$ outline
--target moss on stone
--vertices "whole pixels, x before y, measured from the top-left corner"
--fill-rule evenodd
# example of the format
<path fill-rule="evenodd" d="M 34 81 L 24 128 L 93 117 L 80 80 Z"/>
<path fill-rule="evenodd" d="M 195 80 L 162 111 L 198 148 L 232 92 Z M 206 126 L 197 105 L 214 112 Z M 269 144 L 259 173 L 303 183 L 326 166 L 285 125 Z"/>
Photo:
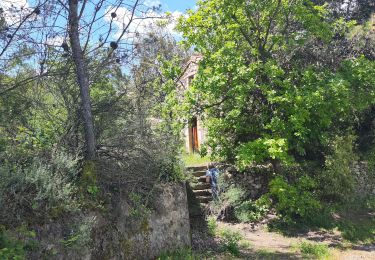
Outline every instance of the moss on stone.
<path fill-rule="evenodd" d="M 97 181 L 97 168 L 96 161 L 90 160 L 86 160 L 83 165 L 83 168 L 81 180 L 83 185 L 85 186 L 96 185 Z"/>
<path fill-rule="evenodd" d="M 123 253 L 128 255 L 131 254 L 132 251 L 134 246 L 134 242 L 130 239 L 124 238 L 120 240 L 121 249 Z"/>
<path fill-rule="evenodd" d="M 140 229 L 141 233 L 149 233 L 150 229 L 149 221 L 147 219 L 143 219 L 143 221 L 141 223 Z"/>

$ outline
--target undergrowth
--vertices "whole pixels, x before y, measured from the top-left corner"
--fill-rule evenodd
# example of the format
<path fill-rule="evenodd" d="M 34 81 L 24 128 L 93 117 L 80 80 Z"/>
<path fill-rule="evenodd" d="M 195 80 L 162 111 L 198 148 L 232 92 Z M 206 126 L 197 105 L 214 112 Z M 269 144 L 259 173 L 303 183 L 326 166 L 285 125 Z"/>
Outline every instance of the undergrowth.
<path fill-rule="evenodd" d="M 161 260 L 194 260 L 198 259 L 198 256 L 192 252 L 193 251 L 189 248 L 184 248 L 174 251 L 170 251 L 162 252 L 160 256 L 156 259 Z"/>
<path fill-rule="evenodd" d="M 223 251 L 226 251 L 230 253 L 234 256 L 239 256 L 240 254 L 240 248 L 239 243 L 242 239 L 242 235 L 239 232 L 228 229 L 224 229 L 220 231 L 221 245 L 221 249 L 222 247 Z"/>
<path fill-rule="evenodd" d="M 329 250 L 327 245 L 323 244 L 311 243 L 307 242 L 303 242 L 299 244 L 298 247 L 303 257 L 306 258 L 323 259 L 327 258 L 330 254 Z"/>
<path fill-rule="evenodd" d="M 33 250 L 38 247 L 38 243 L 34 240 L 36 235 L 34 231 L 28 230 L 25 226 L 21 226 L 16 229 L 11 231 L 6 229 L 4 226 L 0 225 L 0 259 L 4 259 L 21 260 L 25 259 L 27 251 Z"/>
<path fill-rule="evenodd" d="M 207 220 L 208 234 L 211 236 L 215 236 L 217 234 L 218 226 L 217 221 L 216 223 L 216 218 L 213 216 L 209 216 Z"/>
<path fill-rule="evenodd" d="M 210 157 L 204 156 L 202 158 L 202 156 L 196 153 L 189 154 L 185 153 L 183 154 L 182 155 L 182 160 L 187 167 L 191 166 L 206 165 L 211 161 L 209 158 Z"/>

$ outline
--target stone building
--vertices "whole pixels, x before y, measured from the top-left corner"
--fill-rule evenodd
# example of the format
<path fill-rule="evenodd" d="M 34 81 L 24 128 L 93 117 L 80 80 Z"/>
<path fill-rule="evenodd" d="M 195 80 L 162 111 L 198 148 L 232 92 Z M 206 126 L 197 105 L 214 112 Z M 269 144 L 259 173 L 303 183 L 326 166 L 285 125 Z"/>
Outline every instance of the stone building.
<path fill-rule="evenodd" d="M 195 115 L 192 115 L 188 123 L 183 130 L 183 133 L 185 141 L 185 146 L 186 152 L 190 153 L 194 153 L 198 152 L 202 145 L 205 141 L 205 139 L 207 132 L 200 117 Z M 187 90 L 190 85 L 196 74 L 198 69 L 198 65 L 199 61 L 203 58 L 201 55 L 197 54 L 191 57 L 187 63 L 184 72 L 183 76 L 181 78 L 180 83 L 182 87 L 183 93 Z"/>

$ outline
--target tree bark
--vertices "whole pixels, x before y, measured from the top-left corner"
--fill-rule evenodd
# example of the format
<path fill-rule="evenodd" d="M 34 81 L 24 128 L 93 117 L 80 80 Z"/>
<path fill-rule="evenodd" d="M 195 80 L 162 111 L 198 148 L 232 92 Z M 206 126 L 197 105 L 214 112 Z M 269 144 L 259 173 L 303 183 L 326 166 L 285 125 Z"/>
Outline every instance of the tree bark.
<path fill-rule="evenodd" d="M 85 160 L 91 160 L 95 159 L 96 155 L 96 142 L 95 137 L 90 94 L 88 73 L 86 64 L 84 59 L 84 55 L 80 44 L 79 31 L 78 1 L 79 0 L 69 0 L 69 36 L 72 52 L 72 56 L 76 69 L 76 75 L 78 84 L 80 89 L 81 103 L 81 107 L 84 126 L 85 146 L 86 149 L 85 154 Z"/>

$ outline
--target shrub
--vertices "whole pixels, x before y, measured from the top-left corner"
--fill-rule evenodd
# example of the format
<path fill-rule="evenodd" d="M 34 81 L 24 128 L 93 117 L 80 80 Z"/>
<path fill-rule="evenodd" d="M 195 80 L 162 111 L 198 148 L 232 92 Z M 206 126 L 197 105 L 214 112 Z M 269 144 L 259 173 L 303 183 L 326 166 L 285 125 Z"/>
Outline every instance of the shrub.
<path fill-rule="evenodd" d="M 6 230 L 4 226 L 0 225 L 0 259 L 9 259 L 18 260 L 25 259 L 27 250 L 32 250 L 36 245 L 34 240 L 35 236 L 35 232 L 27 230 L 26 227 L 22 226 L 18 228 L 13 232 Z"/>
<path fill-rule="evenodd" d="M 240 204 L 244 200 L 246 196 L 246 192 L 242 189 L 237 187 L 231 186 L 224 194 L 224 199 L 231 205 L 236 206 Z"/>
<path fill-rule="evenodd" d="M 238 232 L 227 229 L 223 229 L 220 233 L 220 236 L 222 240 L 222 246 L 223 250 L 227 251 L 233 255 L 235 256 L 239 256 L 240 253 L 239 248 L 239 242 L 242 238 L 241 234 Z"/>
<path fill-rule="evenodd" d="M 217 231 L 218 225 L 216 221 L 216 218 L 213 216 L 209 216 L 211 217 L 208 217 L 207 223 L 208 231 L 209 235 L 214 236 L 215 236 Z"/>
<path fill-rule="evenodd" d="M 0 259 L 11 259 L 18 260 L 25 259 L 25 254 L 24 245 L 21 241 L 15 240 L 9 237 L 5 232 L 5 229 L 2 225 L 0 228 Z"/>
<path fill-rule="evenodd" d="M 36 161 L 26 167 L 12 167 L 5 165 L 0 167 L 1 174 L 0 177 L 0 215 L 1 223 L 6 225 L 8 222 L 14 225 L 16 221 L 23 222 L 27 218 L 40 220 L 49 216 L 54 218 L 63 212 L 70 212 L 78 210 L 80 206 L 78 202 L 74 197 L 76 190 L 74 182 L 78 172 L 76 167 L 77 161 L 73 158 L 67 155 L 60 154 L 53 157 L 51 161 L 45 162 Z"/>
<path fill-rule="evenodd" d="M 88 245 L 91 241 L 91 233 L 94 226 L 96 222 L 96 217 L 87 217 L 83 219 L 82 219 L 80 224 L 73 230 L 68 239 L 61 241 L 61 242 L 64 246 L 69 247 L 75 249 L 80 249 L 83 247 Z"/>
<path fill-rule="evenodd" d="M 259 199 L 253 202 L 254 201 L 245 201 L 243 202 L 239 205 L 235 207 L 234 212 L 237 219 L 242 222 L 251 222 L 258 221 L 266 215 L 269 210 L 270 203 L 269 199 L 265 196 L 264 196 Z"/>
<path fill-rule="evenodd" d="M 321 193 L 319 194 L 325 201 L 342 203 L 348 201 L 352 198 L 356 182 L 354 176 L 353 176 L 351 167 L 353 163 L 357 158 L 353 150 L 354 136 L 350 135 L 342 137 L 336 137 L 330 145 L 332 151 L 331 155 L 326 156 L 325 164 L 325 168 L 319 176 L 318 181 Z"/>
<path fill-rule="evenodd" d="M 313 191 L 316 186 L 315 181 L 311 178 L 306 176 L 302 176 L 294 185 L 289 184 L 281 177 L 277 177 L 270 182 L 270 193 L 271 197 L 275 199 L 275 206 L 277 213 L 281 215 L 286 222 L 292 222 L 298 220 L 311 220 L 314 216 L 322 207 L 320 203 L 317 199 Z"/>
<path fill-rule="evenodd" d="M 375 198 L 373 197 L 369 197 L 368 199 L 367 197 L 365 204 L 366 202 L 366 208 L 368 208 L 370 210 L 375 210 Z"/>
<path fill-rule="evenodd" d="M 301 252 L 303 256 L 304 257 L 309 258 L 313 257 L 319 259 L 329 256 L 329 250 L 327 245 L 323 244 L 317 244 L 305 242 L 302 242 L 299 246 Z"/>

